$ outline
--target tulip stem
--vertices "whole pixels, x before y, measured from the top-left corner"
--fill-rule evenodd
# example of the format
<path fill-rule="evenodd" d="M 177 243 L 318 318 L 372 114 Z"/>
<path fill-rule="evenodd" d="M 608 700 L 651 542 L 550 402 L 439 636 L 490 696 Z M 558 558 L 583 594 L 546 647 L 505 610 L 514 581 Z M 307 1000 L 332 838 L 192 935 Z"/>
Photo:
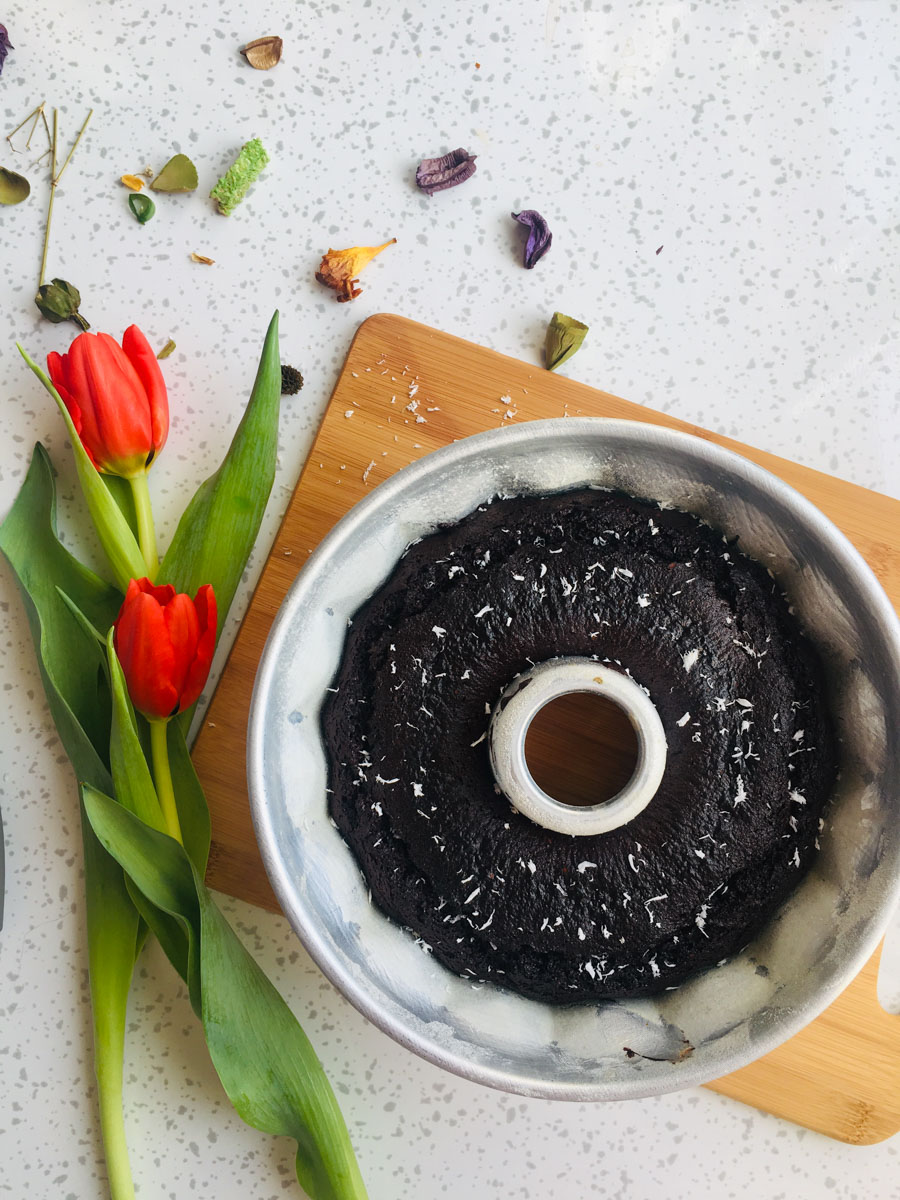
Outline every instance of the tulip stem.
<path fill-rule="evenodd" d="M 150 719 L 151 753 L 155 785 L 167 831 L 174 839 L 183 844 L 182 835 L 177 810 L 169 760 L 167 742 L 167 719 Z"/>
<path fill-rule="evenodd" d="M 146 564 L 147 576 L 152 582 L 155 578 L 159 566 L 155 530 L 146 471 L 142 471 L 138 474 L 128 478 L 134 500 L 138 531 L 139 546 Z"/>

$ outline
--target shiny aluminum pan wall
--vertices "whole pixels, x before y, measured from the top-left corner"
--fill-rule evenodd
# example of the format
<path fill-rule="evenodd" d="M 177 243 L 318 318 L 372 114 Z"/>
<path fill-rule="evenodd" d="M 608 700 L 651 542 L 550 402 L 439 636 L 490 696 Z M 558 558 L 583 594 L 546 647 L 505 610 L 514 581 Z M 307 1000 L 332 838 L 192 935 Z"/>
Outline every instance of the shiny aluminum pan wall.
<path fill-rule="evenodd" d="M 398 1041 L 442 1067 L 485 1084 L 529 1095 L 579 1100 L 636 1098 L 708 1081 L 745 1065 L 787 1039 L 828 1006 L 874 951 L 900 892 L 900 624 L 877 579 L 849 542 L 814 506 L 780 480 L 732 452 L 692 436 L 641 423 L 593 418 L 533 422 L 464 439 L 400 471 L 347 514 L 316 549 L 286 598 L 269 637 L 255 685 L 248 742 L 248 773 L 254 821 L 266 868 L 284 912 L 318 966 L 361 1012 Z M 764 931 L 737 957 L 656 998 L 560 1009 L 460 979 L 435 962 L 408 932 L 391 923 L 370 903 L 362 873 L 327 814 L 325 751 L 319 729 L 319 708 L 341 658 L 347 621 L 391 572 L 407 545 L 497 495 L 539 494 L 587 485 L 615 488 L 694 513 L 739 541 L 742 549 L 771 567 L 827 662 L 831 702 L 842 744 L 840 776 L 814 867 Z"/>

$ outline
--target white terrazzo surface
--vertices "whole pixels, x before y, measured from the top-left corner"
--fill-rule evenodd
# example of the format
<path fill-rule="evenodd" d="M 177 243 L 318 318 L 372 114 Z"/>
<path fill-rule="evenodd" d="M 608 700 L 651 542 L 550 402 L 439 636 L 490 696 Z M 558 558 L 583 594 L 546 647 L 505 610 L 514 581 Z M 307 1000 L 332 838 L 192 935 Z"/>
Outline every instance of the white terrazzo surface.
<path fill-rule="evenodd" d="M 146 4 L 131 0 L 12 0 L 0 12 L 14 45 L 0 82 L 3 134 L 42 99 L 60 106 L 63 136 L 71 139 L 90 105 L 95 118 L 59 193 L 49 268 L 79 285 L 93 327 L 117 333 L 136 320 L 156 346 L 173 336 L 179 348 L 166 364 L 173 432 L 151 482 L 164 545 L 189 493 L 219 462 L 246 397 L 270 310 L 282 309 L 283 357 L 305 372 L 306 389 L 284 405 L 279 476 L 258 549 L 235 610 L 243 610 L 357 323 L 376 310 L 400 312 L 536 363 L 546 319 L 556 307 L 592 325 L 585 348 L 565 369 L 573 376 L 867 485 L 899 496 L 897 114 L 900 109 L 899 5 L 866 0 L 753 3 L 561 3 L 270 3 L 262 20 L 233 0 Z M 525 1100 L 464 1083 L 416 1059 L 367 1024 L 312 967 L 284 921 L 227 899 L 223 905 L 304 1022 L 337 1088 L 374 1200 L 518 1197 L 892 1200 L 900 1195 L 900 1141 L 853 1149 L 701 1090 L 604 1108 Z M 0 948 L 0 1196 L 86 1200 L 106 1194 L 92 1095 L 76 791 L 49 721 L 19 601 L 5 565 L 0 571 L 3 658 L 0 703 L 0 783 L 7 852 L 7 912 Z M 242 1126 L 222 1095 L 184 991 L 154 948 L 143 956 L 133 992 L 128 1047 L 128 1125 L 141 1200 L 198 1196 L 232 1200 L 297 1194 L 290 1147 Z M 33 308 L 47 182 L 34 170 L 34 196 L 20 207 L 0 210 L 4 273 L 0 298 L 0 514 L 8 510 L 37 437 L 47 445 L 60 472 L 61 520 L 70 542 L 92 555 L 60 420 L 13 350 L 19 337 L 36 357 L 67 346 L 74 329 L 40 322 Z M 139 228 L 115 179 L 185 150 L 201 171 L 198 195 L 158 199 L 156 220 Z M 249 200 L 226 222 L 203 197 L 243 141 L 259 134 L 274 160 Z M 362 298 L 340 306 L 312 278 L 324 249 L 399 238 L 362 276 Z M 429 201 L 411 185 L 417 159 L 460 145 L 479 155 L 475 179 Z M 538 207 L 555 232 L 552 252 L 529 274 L 518 263 L 520 236 L 508 213 Z M 273 31 L 285 36 L 285 60 L 268 75 L 251 71 L 236 52 L 249 39 Z M 898 1008 L 897 964 L 881 981 L 886 1002 Z M 192 249 L 217 259 L 212 269 L 189 262 Z M 233 612 L 222 643 L 225 653 L 241 612 Z"/>

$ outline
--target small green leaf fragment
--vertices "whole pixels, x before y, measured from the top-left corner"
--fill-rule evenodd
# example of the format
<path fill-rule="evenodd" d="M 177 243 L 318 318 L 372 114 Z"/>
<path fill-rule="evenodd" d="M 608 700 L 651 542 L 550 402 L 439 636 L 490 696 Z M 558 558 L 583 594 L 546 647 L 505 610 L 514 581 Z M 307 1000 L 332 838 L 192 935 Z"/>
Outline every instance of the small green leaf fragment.
<path fill-rule="evenodd" d="M 30 195 L 31 189 L 30 184 L 26 178 L 4 167 L 0 167 L 0 204 L 10 206 L 20 203 Z"/>
<path fill-rule="evenodd" d="M 219 212 L 226 216 L 230 215 L 244 197 L 249 189 L 269 162 L 269 157 L 259 139 L 252 139 L 243 146 L 235 162 L 218 182 L 210 193 L 211 198 L 217 202 Z"/>
<path fill-rule="evenodd" d="M 91 329 L 89 324 L 79 311 L 81 300 L 80 293 L 75 286 L 60 278 L 54 278 L 50 284 L 41 284 L 35 297 L 35 304 L 44 317 L 55 324 L 70 320 L 83 330 Z"/>
<path fill-rule="evenodd" d="M 163 360 L 169 357 L 173 353 L 176 348 L 176 342 L 170 338 L 156 356 L 158 360 Z"/>
<path fill-rule="evenodd" d="M 141 193 L 134 193 L 128 196 L 129 207 L 139 224 L 143 225 L 153 218 L 156 212 L 156 206 L 150 197 Z"/>
<path fill-rule="evenodd" d="M 579 350 L 588 331 L 588 326 L 577 320 L 556 311 L 548 326 L 545 343 L 545 364 L 547 369 L 552 371 L 566 361 Z"/>
<path fill-rule="evenodd" d="M 183 193 L 196 190 L 198 186 L 198 176 L 196 167 L 190 159 L 184 154 L 176 154 L 168 162 L 150 184 L 152 190 L 171 193 Z"/>

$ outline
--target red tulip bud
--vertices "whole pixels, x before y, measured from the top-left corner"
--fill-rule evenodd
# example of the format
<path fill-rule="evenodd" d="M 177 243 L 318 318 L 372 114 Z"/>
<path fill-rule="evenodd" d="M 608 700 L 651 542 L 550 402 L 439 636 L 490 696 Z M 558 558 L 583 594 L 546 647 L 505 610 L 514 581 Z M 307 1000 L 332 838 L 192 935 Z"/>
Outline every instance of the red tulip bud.
<path fill-rule="evenodd" d="M 121 346 L 108 334 L 83 333 L 76 337 L 65 356 L 54 352 L 48 355 L 48 372 L 70 415 L 87 453 L 99 471 L 128 478 L 143 472 L 166 442 L 169 418 L 166 388 L 156 357 L 141 331 L 133 324 L 125 331 Z"/>
<path fill-rule="evenodd" d="M 125 599 L 115 623 L 114 645 L 123 670 L 131 699 L 136 709 L 152 720 L 166 719 L 190 707 L 198 698 L 207 678 L 215 647 L 217 616 L 215 595 L 210 585 L 201 586 L 193 601 L 187 594 L 177 593 L 171 585 L 156 586 L 145 578 L 129 582 Z"/>

